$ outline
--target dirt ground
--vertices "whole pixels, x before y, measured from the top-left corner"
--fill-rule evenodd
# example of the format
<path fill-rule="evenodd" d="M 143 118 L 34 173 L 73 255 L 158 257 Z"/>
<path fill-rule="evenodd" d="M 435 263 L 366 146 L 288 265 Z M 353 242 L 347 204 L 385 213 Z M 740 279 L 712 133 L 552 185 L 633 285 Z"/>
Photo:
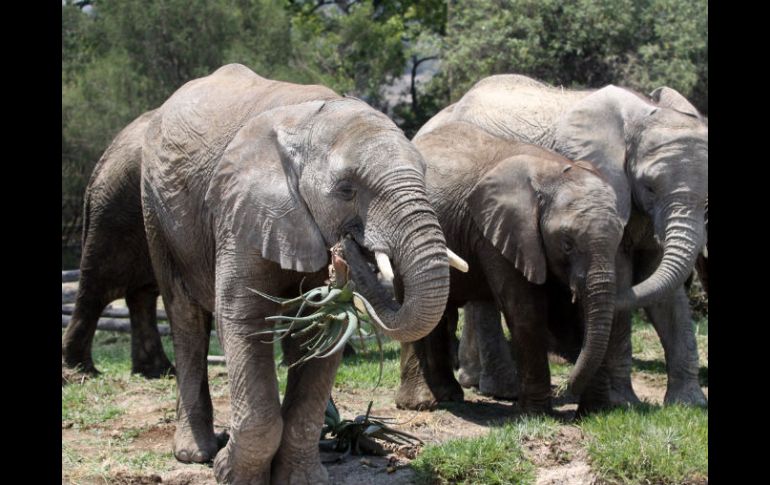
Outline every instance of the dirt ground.
<path fill-rule="evenodd" d="M 210 466 L 188 465 L 176 462 L 169 453 L 174 432 L 174 405 L 139 393 L 127 395 L 123 406 L 128 410 L 122 415 L 109 421 L 109 429 L 76 429 L 63 422 L 62 439 L 77 455 L 86 456 L 100 453 L 106 439 L 117 439 L 128 430 L 141 430 L 127 445 L 127 453 L 154 451 L 168 456 L 164 472 L 130 473 L 113 472 L 103 479 L 67 480 L 63 483 L 114 483 L 122 485 L 160 483 L 174 485 L 192 485 L 215 484 Z M 470 390 L 465 391 L 465 403 L 448 405 L 432 412 L 403 411 L 395 408 L 393 389 L 382 388 L 374 391 L 366 389 L 338 389 L 333 395 L 342 418 L 351 419 L 365 410 L 370 400 L 374 401 L 371 415 L 394 418 L 395 427 L 418 436 L 427 444 L 443 442 L 455 438 L 479 436 L 516 415 L 515 403 L 484 397 Z M 583 437 L 578 427 L 569 424 L 577 405 L 557 398 L 555 409 L 564 422 L 557 437 L 544 441 L 534 440 L 523 444 L 528 456 L 538 466 L 537 485 L 578 485 L 595 483 L 582 445 Z M 403 447 L 384 457 L 341 456 L 335 453 L 323 453 L 322 458 L 326 463 L 332 483 L 342 485 L 377 484 L 413 484 L 414 471 L 408 466 L 418 449 Z M 665 391 L 665 375 L 657 376 L 642 373 L 634 375 L 634 387 L 641 400 L 661 404 Z M 213 398 L 217 431 L 221 431 L 229 420 L 229 399 L 226 395 Z M 225 374 L 225 368 L 211 366 L 212 377 Z M 94 432 L 101 439 L 94 439 Z"/>

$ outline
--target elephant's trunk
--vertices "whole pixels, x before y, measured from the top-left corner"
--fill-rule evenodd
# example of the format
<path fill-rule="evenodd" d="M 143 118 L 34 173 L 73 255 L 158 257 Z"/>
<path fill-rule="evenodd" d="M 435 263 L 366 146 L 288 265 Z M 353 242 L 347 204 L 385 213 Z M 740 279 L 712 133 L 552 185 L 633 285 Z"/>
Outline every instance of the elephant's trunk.
<path fill-rule="evenodd" d="M 615 307 L 616 281 L 614 266 L 603 261 L 592 263 L 588 271 L 585 286 L 582 292 L 581 299 L 584 311 L 585 331 L 585 336 L 582 349 L 569 378 L 570 389 L 573 394 L 579 395 L 583 392 L 593 376 L 602 363 L 607 349 Z"/>
<path fill-rule="evenodd" d="M 400 307 L 378 282 L 376 276 L 367 266 L 358 244 L 349 239 L 344 241 L 344 249 L 355 283 L 371 305 L 369 311 L 379 322 L 388 336 L 398 341 L 409 342 L 425 337 L 438 323 L 444 312 L 449 292 L 449 266 L 445 240 L 434 211 L 428 203 L 422 178 L 417 174 L 401 177 L 391 190 L 384 191 L 381 197 L 371 203 L 367 225 L 382 228 L 393 258 L 392 262 L 403 286 L 403 298 Z"/>
<path fill-rule="evenodd" d="M 683 284 L 692 271 L 703 239 L 703 210 L 693 209 L 693 204 L 686 204 L 679 200 L 675 200 L 667 205 L 664 211 L 665 217 L 665 236 L 662 260 L 653 274 L 643 281 L 619 296 L 617 305 L 619 310 L 626 310 L 647 306 L 661 299 Z"/>

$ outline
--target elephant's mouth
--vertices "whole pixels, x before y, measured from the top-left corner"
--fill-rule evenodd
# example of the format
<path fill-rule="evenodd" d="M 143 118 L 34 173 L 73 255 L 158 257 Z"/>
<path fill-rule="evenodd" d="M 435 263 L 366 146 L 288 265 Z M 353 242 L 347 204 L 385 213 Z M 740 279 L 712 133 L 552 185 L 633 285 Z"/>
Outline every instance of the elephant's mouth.
<path fill-rule="evenodd" d="M 353 233 L 348 233 L 342 238 L 354 242 L 346 247 L 345 259 L 351 264 L 356 264 L 357 268 L 351 273 L 361 275 L 368 273 L 374 277 L 365 279 L 370 283 L 368 290 L 373 292 L 384 301 L 391 302 L 393 307 L 398 307 L 399 303 L 403 301 L 403 283 L 401 275 L 394 269 L 389 256 L 383 252 L 371 249 Z M 462 272 L 467 272 L 469 268 L 467 262 L 447 248 L 447 255 L 450 266 L 455 268 Z M 352 262 L 348 254 L 353 253 Z"/>
<path fill-rule="evenodd" d="M 373 283 L 367 290 L 376 292 L 381 297 L 396 303 L 395 287 L 401 287 L 400 283 L 401 279 L 400 275 L 394 271 L 390 262 L 390 258 L 382 252 L 376 251 L 368 247 L 357 237 L 353 234 L 346 234 L 344 238 L 351 240 L 356 244 L 346 246 L 345 258 L 349 265 L 356 265 L 351 274 L 362 274 L 365 272 L 375 276 L 373 279 L 366 278 Z M 352 252 L 358 254 L 349 254 Z"/>

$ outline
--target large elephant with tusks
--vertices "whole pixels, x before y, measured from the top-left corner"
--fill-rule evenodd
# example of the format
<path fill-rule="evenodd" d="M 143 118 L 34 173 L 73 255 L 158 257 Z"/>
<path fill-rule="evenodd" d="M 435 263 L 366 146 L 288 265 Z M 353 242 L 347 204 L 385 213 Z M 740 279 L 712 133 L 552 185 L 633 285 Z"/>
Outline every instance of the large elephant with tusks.
<path fill-rule="evenodd" d="M 342 97 L 322 86 L 303 86 L 264 79 L 241 65 L 226 65 L 209 76 L 188 82 L 159 107 L 119 136 L 96 168 L 107 172 L 112 165 L 130 167 L 109 177 L 94 177 L 89 188 L 81 285 L 72 324 L 62 344 L 69 363 L 90 358 L 90 339 L 103 306 L 126 293 L 126 273 L 152 268 L 158 289 L 149 286 L 143 297 L 149 301 L 160 291 L 172 327 L 178 394 L 174 455 L 183 462 L 214 462 L 214 472 L 219 483 L 327 484 L 328 475 L 320 461 L 317 442 L 341 353 L 290 369 L 283 403 L 279 398 L 272 345 L 253 335 L 269 326 L 264 317 L 280 313 L 279 305 L 253 294 L 250 288 L 278 297 L 296 296 L 302 279 L 306 288 L 323 285 L 330 259 L 329 248 L 341 240 L 351 277 L 390 336 L 403 342 L 422 338 L 437 325 L 446 304 L 449 286 L 449 260 L 443 234 L 426 196 L 424 159 L 391 120 L 358 99 Z M 208 384 L 206 358 L 213 316 L 227 363 L 232 414 L 228 444 L 218 451 Z M 132 237 L 110 246 L 125 253 L 115 260 L 142 259 L 121 270 L 121 281 L 111 281 L 109 259 L 98 263 L 92 257 L 110 237 L 102 228 L 113 230 L 123 223 L 126 234 L 146 233 L 146 238 Z M 404 288 L 400 305 L 377 281 L 376 264 L 395 273 Z M 284 352 L 290 363 L 300 356 L 295 339 L 284 339 Z M 88 341 L 75 352 L 67 352 L 75 334 Z M 138 327 L 154 324 L 154 315 L 134 319 Z M 120 211 L 124 200 L 133 210 Z"/>

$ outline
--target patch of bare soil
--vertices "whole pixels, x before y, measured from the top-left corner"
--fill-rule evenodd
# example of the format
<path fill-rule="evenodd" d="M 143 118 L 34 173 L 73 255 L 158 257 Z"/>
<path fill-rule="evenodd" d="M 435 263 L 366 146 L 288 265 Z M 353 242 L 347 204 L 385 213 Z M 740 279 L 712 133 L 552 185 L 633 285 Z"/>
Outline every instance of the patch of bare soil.
<path fill-rule="evenodd" d="M 145 473 L 112 472 L 107 482 L 128 485 L 156 483 L 179 485 L 207 485 L 216 483 L 210 466 L 193 465 L 178 463 L 170 453 L 175 426 L 173 402 L 159 402 L 151 396 L 128 390 L 125 400 L 125 413 L 103 425 L 80 429 L 63 423 L 62 440 L 79 455 L 98 461 L 105 451 L 107 441 L 131 432 L 132 438 L 124 442 L 123 452 L 136 455 L 149 451 L 166 454 L 161 471 L 149 470 Z M 390 426 L 417 436 L 427 444 L 444 442 L 451 439 L 480 436 L 520 415 L 515 403 L 482 396 L 470 390 L 465 390 L 465 402 L 448 404 L 432 412 L 397 409 L 394 402 L 395 390 L 386 388 L 374 390 L 341 388 L 334 391 L 335 402 L 343 419 L 351 419 L 365 413 L 370 400 L 374 402 L 371 415 L 380 418 L 389 418 Z M 533 440 L 523 443 L 526 452 L 538 468 L 537 485 L 580 485 L 596 483 L 583 447 L 585 439 L 580 430 L 570 424 L 577 406 L 568 395 L 553 400 L 556 414 L 565 423 L 553 438 Z M 420 451 L 419 447 L 405 447 L 385 446 L 391 452 L 384 457 L 369 456 L 365 457 L 326 452 L 321 455 L 333 484 L 344 485 L 375 484 L 408 484 L 414 482 L 414 473 L 408 464 Z M 648 373 L 634 373 L 633 386 L 641 399 L 661 405 L 665 392 L 666 377 Z M 230 417 L 229 397 L 223 393 L 213 398 L 215 410 L 215 428 L 218 433 L 225 429 Z M 103 478 L 85 482 L 78 479 L 74 483 L 105 483 Z"/>
<path fill-rule="evenodd" d="M 117 472 L 111 480 L 114 485 L 149 485 L 163 482 L 161 476 L 156 474 L 152 474 L 147 476 L 143 476 L 135 475 L 123 472 Z"/>
<path fill-rule="evenodd" d="M 596 481 L 596 477 L 592 474 L 588 460 L 587 453 L 583 446 L 584 437 L 579 428 L 567 425 L 559 429 L 556 435 L 545 439 L 525 439 L 522 445 L 527 455 L 538 468 L 536 480 L 536 485 L 593 485 Z"/>

